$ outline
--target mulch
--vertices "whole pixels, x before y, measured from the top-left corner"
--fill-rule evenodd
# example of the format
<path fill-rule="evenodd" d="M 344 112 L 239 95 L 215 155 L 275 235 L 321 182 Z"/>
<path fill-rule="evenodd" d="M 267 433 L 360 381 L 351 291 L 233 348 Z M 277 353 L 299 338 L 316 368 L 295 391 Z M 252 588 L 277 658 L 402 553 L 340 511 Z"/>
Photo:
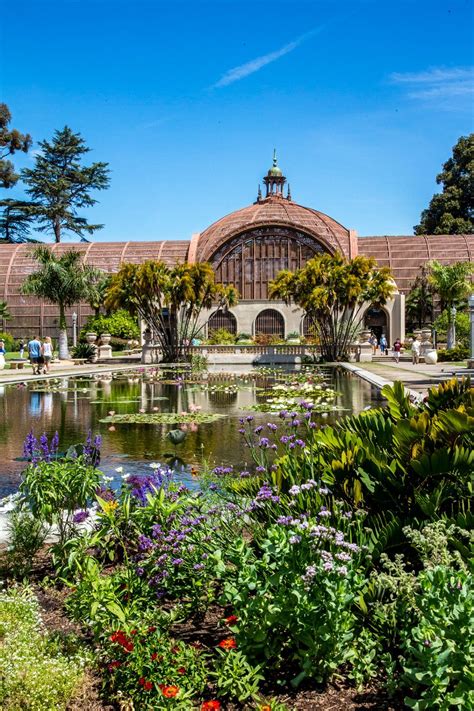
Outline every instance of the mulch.
<path fill-rule="evenodd" d="M 401 711 L 404 707 L 403 703 L 391 700 L 380 685 L 374 684 L 359 691 L 347 682 L 329 684 L 325 689 L 303 686 L 293 691 L 283 690 L 270 684 L 265 690 L 266 695 L 283 703 L 292 711 Z M 204 648 L 214 648 L 220 640 L 232 634 L 222 620 L 227 615 L 226 611 L 217 606 L 211 606 L 203 617 L 176 624 L 169 630 L 173 636 L 188 643 L 199 643 Z M 39 586 L 35 589 L 42 611 L 42 618 L 49 632 L 66 637 L 73 634 L 86 641 L 90 641 L 79 624 L 71 620 L 65 612 L 64 604 L 68 594 L 68 589 L 51 587 L 45 588 Z M 118 707 L 108 704 L 101 696 L 101 680 L 99 675 L 94 672 L 88 672 L 83 684 L 67 707 L 67 711 L 116 711 Z M 244 711 L 249 706 L 233 704 L 223 705 L 225 711 Z"/>

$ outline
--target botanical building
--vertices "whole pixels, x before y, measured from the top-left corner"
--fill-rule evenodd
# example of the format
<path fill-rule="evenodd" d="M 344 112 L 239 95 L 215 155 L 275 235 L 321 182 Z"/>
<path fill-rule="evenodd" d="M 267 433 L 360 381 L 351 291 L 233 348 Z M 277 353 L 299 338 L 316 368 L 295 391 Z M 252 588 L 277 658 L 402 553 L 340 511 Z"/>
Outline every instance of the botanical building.
<path fill-rule="evenodd" d="M 293 200 L 286 180 L 274 157 L 273 164 L 264 179 L 264 193 L 260 190 L 254 203 L 221 218 L 200 233 L 193 234 L 190 240 L 168 241 L 138 241 L 79 244 L 54 244 L 51 249 L 58 253 L 73 248 L 82 252 L 87 262 L 107 272 L 116 272 L 122 262 L 139 262 L 149 259 L 162 260 L 171 265 L 180 261 L 209 261 L 214 268 L 218 282 L 236 285 L 240 295 L 239 304 L 226 313 L 214 312 L 209 323 L 210 328 L 224 327 L 236 333 L 287 335 L 292 332 L 307 333 L 308 326 L 299 310 L 268 299 L 268 283 L 283 269 L 296 270 L 316 253 L 340 251 L 349 258 L 361 254 L 374 256 L 380 266 L 390 266 L 397 288 L 394 298 L 382 309 L 367 308 L 366 321 L 379 335 L 384 329 L 391 343 L 397 337 L 405 337 L 404 298 L 422 265 L 433 258 L 445 263 L 474 260 L 474 235 L 382 236 L 358 237 L 356 232 L 323 213 L 300 205 Z M 57 336 L 57 307 L 20 294 L 21 283 L 36 266 L 30 257 L 31 245 L 0 245 L 0 300 L 7 301 L 12 318 L 7 327 L 18 338 L 36 334 Z M 77 312 L 79 329 L 91 311 L 89 305 L 77 304 L 70 312 Z"/>

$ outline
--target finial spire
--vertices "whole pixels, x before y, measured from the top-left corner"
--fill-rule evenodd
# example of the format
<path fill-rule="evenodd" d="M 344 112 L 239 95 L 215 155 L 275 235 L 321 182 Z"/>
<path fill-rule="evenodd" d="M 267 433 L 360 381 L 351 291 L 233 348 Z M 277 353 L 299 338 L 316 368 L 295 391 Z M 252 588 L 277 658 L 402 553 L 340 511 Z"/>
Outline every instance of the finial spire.
<path fill-rule="evenodd" d="M 291 196 L 291 192 L 290 185 L 288 182 L 287 191 L 287 200 L 290 201 L 292 200 Z"/>
<path fill-rule="evenodd" d="M 260 202 L 262 198 L 262 193 L 260 183 L 258 186 L 257 202 Z"/>
<path fill-rule="evenodd" d="M 274 148 L 273 155 L 273 167 L 277 167 L 277 155 L 276 148 Z"/>

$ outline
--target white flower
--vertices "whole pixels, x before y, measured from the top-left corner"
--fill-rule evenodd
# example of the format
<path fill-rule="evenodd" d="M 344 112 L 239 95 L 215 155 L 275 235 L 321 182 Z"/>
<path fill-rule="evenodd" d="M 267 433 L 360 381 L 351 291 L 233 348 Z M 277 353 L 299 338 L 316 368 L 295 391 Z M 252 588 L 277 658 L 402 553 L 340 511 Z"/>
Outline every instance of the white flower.
<path fill-rule="evenodd" d="M 120 466 L 115 468 L 115 471 L 120 474 L 123 472 L 123 466 Z"/>

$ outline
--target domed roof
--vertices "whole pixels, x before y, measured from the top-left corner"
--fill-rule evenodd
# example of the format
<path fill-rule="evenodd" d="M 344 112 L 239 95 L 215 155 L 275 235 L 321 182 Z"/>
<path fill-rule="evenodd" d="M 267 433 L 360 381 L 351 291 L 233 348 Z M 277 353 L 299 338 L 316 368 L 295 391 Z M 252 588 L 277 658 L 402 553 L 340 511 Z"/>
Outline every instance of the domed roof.
<path fill-rule="evenodd" d="M 351 236 L 349 230 L 333 219 L 325 214 L 298 204 L 279 195 L 272 195 L 249 206 L 231 213 L 211 225 L 193 240 L 190 248 L 189 259 L 193 261 L 204 261 L 211 260 L 213 254 L 228 240 L 239 234 L 258 227 L 267 226 L 284 226 L 306 233 L 322 244 L 330 252 L 340 251 L 347 256 L 351 256 Z"/>

